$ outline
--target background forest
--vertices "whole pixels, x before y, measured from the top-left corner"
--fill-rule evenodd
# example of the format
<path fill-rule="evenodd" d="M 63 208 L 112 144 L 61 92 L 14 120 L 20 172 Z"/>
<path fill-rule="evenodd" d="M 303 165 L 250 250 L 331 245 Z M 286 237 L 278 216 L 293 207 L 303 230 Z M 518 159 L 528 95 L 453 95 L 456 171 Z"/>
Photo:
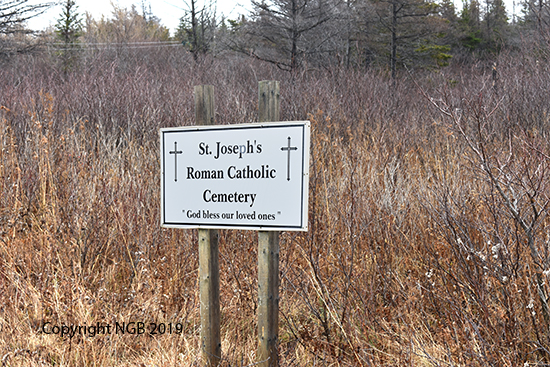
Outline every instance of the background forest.
<path fill-rule="evenodd" d="M 544 0 L 530 0 L 514 3 L 512 9 L 506 9 L 503 0 L 464 0 L 459 11 L 451 0 L 433 2 L 422 0 L 293 0 L 251 1 L 251 11 L 235 19 L 228 19 L 217 12 L 215 3 L 200 3 L 196 0 L 182 2 L 182 15 L 179 26 L 172 34 L 152 12 L 145 2 L 127 9 L 113 3 L 110 16 L 95 19 L 89 14 L 80 14 L 76 3 L 72 0 L 63 1 L 63 9 L 54 28 L 38 32 L 28 31 L 24 22 L 48 8 L 49 4 L 29 5 L 27 0 L 13 0 L 0 2 L 0 55 L 4 58 L 17 53 L 40 49 L 75 59 L 82 51 L 126 45 L 146 47 L 145 42 L 155 42 L 158 47 L 178 46 L 188 50 L 196 59 L 206 55 L 217 57 L 232 55 L 238 53 L 272 63 L 283 70 L 292 71 L 341 67 L 365 71 L 373 68 L 388 71 L 394 79 L 398 70 L 419 68 L 433 70 L 448 66 L 452 60 L 460 64 L 490 59 L 504 50 L 508 52 L 522 52 L 525 44 L 547 44 L 550 18 L 549 4 Z"/>
<path fill-rule="evenodd" d="M 0 2 L 0 366 L 188 366 L 200 364 L 197 231 L 166 229 L 159 227 L 159 127 L 192 125 L 194 119 L 193 86 L 214 84 L 216 95 L 216 124 L 256 122 L 259 80 L 280 80 L 282 120 L 311 120 L 312 128 L 308 232 L 284 232 L 280 239 L 280 364 L 286 366 L 550 366 L 550 134 L 550 50 L 548 2 L 542 0 L 521 4 L 521 10 L 509 20 L 501 2 L 466 2 L 458 15 L 451 2 L 393 1 L 323 1 L 291 0 L 255 3 L 253 12 L 235 20 L 218 18 L 214 7 L 191 2 L 174 37 L 147 8 L 113 8 L 112 17 L 97 20 L 80 15 L 74 2 L 67 0 L 54 30 L 39 34 L 26 30 L 24 20 L 44 9 L 18 0 Z M 257 241 L 255 231 L 220 231 L 220 272 L 223 366 L 243 366 L 255 364 L 257 292 Z M 139 321 L 181 325 L 175 332 L 64 337 L 42 333 L 44 323 L 75 325 Z"/>

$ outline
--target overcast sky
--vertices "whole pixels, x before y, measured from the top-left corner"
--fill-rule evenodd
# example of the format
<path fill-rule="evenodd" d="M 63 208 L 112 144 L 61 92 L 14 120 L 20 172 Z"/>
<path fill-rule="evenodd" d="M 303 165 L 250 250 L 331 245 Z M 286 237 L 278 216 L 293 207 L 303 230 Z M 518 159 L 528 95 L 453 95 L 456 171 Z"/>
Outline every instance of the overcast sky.
<path fill-rule="evenodd" d="M 154 15 L 161 19 L 161 23 L 165 26 L 169 28 L 172 34 L 179 23 L 179 19 L 183 16 L 184 11 L 187 7 L 185 0 L 143 0 L 148 9 L 150 3 L 151 10 Z M 75 0 L 79 13 L 83 15 L 87 12 L 91 13 L 95 19 L 100 19 L 103 14 L 108 19 L 111 15 L 112 7 L 111 3 L 129 9 L 134 3 L 140 12 L 142 8 L 142 0 Z M 247 14 L 251 8 L 250 0 L 222 0 L 217 2 L 217 12 L 219 15 L 224 14 L 226 18 L 236 19 L 239 14 Z M 28 22 L 29 28 L 36 30 L 41 30 L 56 23 L 56 21 L 60 16 L 62 9 L 61 4 L 53 7 L 45 13 L 34 18 Z M 32 0 L 31 3 L 41 3 L 49 1 L 47 0 L 38 1 Z M 198 4 L 204 4 L 199 0 Z"/>

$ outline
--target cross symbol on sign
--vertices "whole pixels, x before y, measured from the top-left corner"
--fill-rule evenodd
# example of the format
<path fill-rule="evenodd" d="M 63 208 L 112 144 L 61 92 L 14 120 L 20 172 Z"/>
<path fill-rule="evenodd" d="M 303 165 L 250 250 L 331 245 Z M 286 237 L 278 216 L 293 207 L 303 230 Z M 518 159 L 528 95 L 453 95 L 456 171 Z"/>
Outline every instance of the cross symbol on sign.
<path fill-rule="evenodd" d="M 183 154 L 183 151 L 178 151 L 177 148 L 177 142 L 174 142 L 174 149 L 173 151 L 169 151 L 169 154 L 174 154 L 175 160 L 175 172 L 174 181 L 177 181 L 177 155 L 179 154 Z"/>
<path fill-rule="evenodd" d="M 291 147 L 291 137 L 288 137 L 288 145 L 285 147 L 281 147 L 281 150 L 284 151 L 286 150 L 287 152 L 287 181 L 290 181 L 290 153 L 292 150 L 296 150 L 299 148 L 295 147 Z"/>

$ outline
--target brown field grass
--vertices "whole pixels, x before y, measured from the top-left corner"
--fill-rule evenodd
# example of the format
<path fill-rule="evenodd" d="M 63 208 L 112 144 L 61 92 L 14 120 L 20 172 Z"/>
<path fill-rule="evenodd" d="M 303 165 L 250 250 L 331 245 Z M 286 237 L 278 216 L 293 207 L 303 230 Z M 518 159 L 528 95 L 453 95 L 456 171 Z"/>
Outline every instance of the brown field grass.
<path fill-rule="evenodd" d="M 174 50 L 120 54 L 94 53 L 84 55 L 77 70 L 61 74 L 47 58 L 20 58 L 0 68 L 0 343 L 0 366 L 189 366 L 200 364 L 198 342 L 200 325 L 197 277 L 198 255 L 196 230 L 161 229 L 159 225 L 159 127 L 189 125 L 194 120 L 192 86 L 207 83 L 216 87 L 217 123 L 240 123 L 256 121 L 258 81 L 268 79 L 281 81 L 281 120 L 309 119 L 312 124 L 309 232 L 280 234 L 280 361 L 282 366 L 539 366 L 550 365 L 550 313 L 548 309 L 550 266 L 548 203 L 550 192 L 550 64 L 530 56 L 500 56 L 496 86 L 486 65 L 453 66 L 440 73 L 403 75 L 395 91 L 383 73 L 340 70 L 312 70 L 293 77 L 255 61 L 231 56 L 194 64 L 188 54 Z M 220 231 L 220 258 L 223 366 L 246 366 L 256 362 L 257 239 L 254 231 Z M 135 322 L 172 324 L 174 332 L 161 335 L 118 333 L 65 337 L 41 333 L 46 322 L 50 325 L 100 325 Z"/>

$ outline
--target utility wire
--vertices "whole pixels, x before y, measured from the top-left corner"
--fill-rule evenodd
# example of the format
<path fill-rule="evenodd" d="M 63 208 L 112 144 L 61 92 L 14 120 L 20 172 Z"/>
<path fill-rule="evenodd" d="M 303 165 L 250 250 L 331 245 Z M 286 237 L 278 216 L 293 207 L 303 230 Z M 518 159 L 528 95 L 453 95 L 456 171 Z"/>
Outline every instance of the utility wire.
<path fill-rule="evenodd" d="M 72 47 L 61 47 L 67 45 L 63 43 L 51 43 L 47 45 L 60 51 L 71 50 L 104 49 L 120 48 L 129 49 L 159 48 L 162 47 L 178 47 L 182 45 L 182 43 L 178 41 L 163 41 L 159 42 L 145 42 L 123 43 L 90 43 L 76 44 Z"/>
<path fill-rule="evenodd" d="M 112 46 L 116 46 L 137 45 L 148 45 L 169 44 L 181 44 L 181 42 L 179 41 L 145 41 L 141 42 L 134 42 L 112 43 L 99 43 L 87 42 L 81 43 L 88 46 L 89 45 L 97 45 L 104 46 L 102 45 Z M 50 43 L 50 45 L 65 45 L 65 43 L 61 42 L 57 42 L 53 43 Z M 78 44 L 82 44 L 80 43 L 75 43 Z"/>

